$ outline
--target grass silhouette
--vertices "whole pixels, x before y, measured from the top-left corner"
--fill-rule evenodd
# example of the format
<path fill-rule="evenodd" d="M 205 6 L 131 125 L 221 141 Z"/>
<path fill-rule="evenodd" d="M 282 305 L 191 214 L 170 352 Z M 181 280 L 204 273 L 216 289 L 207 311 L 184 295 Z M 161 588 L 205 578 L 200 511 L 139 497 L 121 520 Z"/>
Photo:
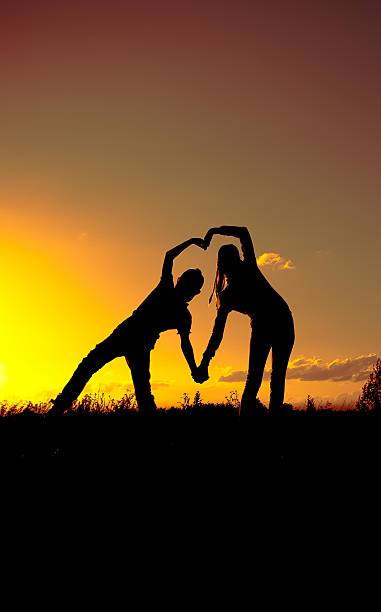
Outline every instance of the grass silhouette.
<path fill-rule="evenodd" d="M 85 396 L 76 403 L 72 412 L 56 418 L 46 418 L 48 404 L 27 402 L 14 405 L 2 402 L 0 422 L 0 453 L 3 526 L 7 525 L 9 516 L 21 513 L 22 518 L 17 527 L 32 531 L 49 517 L 54 523 L 54 539 L 65 524 L 81 538 L 84 530 L 91 528 L 91 539 L 96 542 L 100 532 L 108 536 L 112 529 L 117 542 L 124 528 L 130 537 L 144 533 L 161 534 L 167 547 L 166 534 L 171 533 L 176 542 L 194 526 L 208 538 L 213 528 L 224 541 L 227 532 L 234 538 L 240 526 L 252 527 L 259 534 L 267 517 L 271 517 L 271 531 L 289 529 L 291 519 L 299 522 L 299 514 L 331 516 L 330 525 L 336 525 L 335 507 L 350 513 L 356 500 L 370 509 L 373 504 L 373 493 L 378 491 L 380 455 L 379 433 L 380 417 L 378 413 L 355 410 L 337 411 L 332 409 L 290 410 L 277 417 L 265 414 L 241 420 L 238 413 L 239 399 L 235 392 L 230 393 L 221 404 L 204 403 L 199 393 L 192 399 L 184 393 L 177 405 L 148 417 L 137 412 L 133 394 L 129 392 L 119 401 L 103 395 Z"/>
<path fill-rule="evenodd" d="M 118 400 L 104 394 L 85 395 L 74 403 L 72 410 L 59 417 L 47 418 L 50 404 L 26 402 L 14 404 L 5 401 L 0 404 L 0 462 L 3 478 L 19 483 L 21 478 L 36 490 L 51 491 L 53 487 L 73 497 L 73 485 L 81 495 L 84 485 L 91 484 L 94 495 L 128 490 L 130 498 L 137 495 L 144 499 L 148 492 L 161 498 L 164 493 L 173 500 L 181 489 L 188 496 L 192 490 L 199 499 L 218 489 L 221 495 L 248 495 L 263 489 L 263 483 L 277 491 L 294 490 L 297 497 L 303 496 L 305 487 L 326 492 L 327 486 L 334 496 L 346 482 L 347 492 L 363 490 L 365 482 L 376 490 L 381 451 L 379 436 L 381 416 L 379 408 L 381 363 L 379 359 L 354 410 L 320 403 L 308 395 L 303 411 L 285 403 L 283 415 L 269 415 L 267 408 L 257 400 L 256 415 L 244 418 L 239 417 L 239 395 L 232 390 L 221 403 L 204 402 L 199 391 L 192 400 L 185 392 L 176 406 L 158 410 L 156 414 L 147 416 L 138 412 L 134 394 L 129 390 Z"/>
<path fill-rule="evenodd" d="M 87 464 L 128 466 L 136 464 L 136 458 L 148 463 L 159 460 L 193 464 L 213 461 L 218 458 L 221 463 L 238 467 L 241 463 L 265 467 L 296 468 L 301 465 L 319 466 L 346 462 L 350 465 L 373 462 L 378 452 L 377 430 L 380 418 L 378 412 L 354 410 L 335 410 L 333 406 L 317 407 L 312 398 L 308 396 L 305 410 L 297 410 L 286 404 L 283 416 L 271 416 L 259 401 L 257 415 L 243 420 L 239 415 L 239 396 L 234 390 L 220 403 L 204 403 L 199 392 L 192 399 L 185 392 L 177 406 L 158 410 L 155 415 L 149 417 L 137 412 L 134 394 L 129 391 L 119 401 L 103 394 L 85 395 L 73 405 L 73 409 L 60 417 L 47 418 L 49 404 L 28 402 L 15 404 L 4 402 L 0 405 L 0 458 L 3 467 L 28 464 L 61 466 Z"/>

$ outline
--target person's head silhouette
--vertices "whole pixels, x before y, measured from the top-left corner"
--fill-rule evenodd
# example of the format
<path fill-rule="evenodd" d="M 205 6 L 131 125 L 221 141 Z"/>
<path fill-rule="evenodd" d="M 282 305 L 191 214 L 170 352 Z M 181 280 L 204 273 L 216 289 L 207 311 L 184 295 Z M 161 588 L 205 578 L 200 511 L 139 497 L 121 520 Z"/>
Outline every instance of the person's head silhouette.
<path fill-rule="evenodd" d="M 176 283 L 175 289 L 177 294 L 181 300 L 185 302 L 189 302 L 198 294 L 199 294 L 204 283 L 204 278 L 201 270 L 197 269 L 188 269 L 179 277 Z"/>
<path fill-rule="evenodd" d="M 232 244 L 230 244 L 221 246 L 218 252 L 216 274 L 212 293 L 208 302 L 211 303 L 214 293 L 216 294 L 217 303 L 219 303 L 220 295 L 226 284 L 228 282 L 233 278 L 238 271 L 242 262 L 238 248 Z"/>
<path fill-rule="evenodd" d="M 238 270 L 241 263 L 241 260 L 238 248 L 232 244 L 230 244 L 221 246 L 218 252 L 217 265 L 217 271 L 221 274 L 225 275 L 228 279 Z"/>

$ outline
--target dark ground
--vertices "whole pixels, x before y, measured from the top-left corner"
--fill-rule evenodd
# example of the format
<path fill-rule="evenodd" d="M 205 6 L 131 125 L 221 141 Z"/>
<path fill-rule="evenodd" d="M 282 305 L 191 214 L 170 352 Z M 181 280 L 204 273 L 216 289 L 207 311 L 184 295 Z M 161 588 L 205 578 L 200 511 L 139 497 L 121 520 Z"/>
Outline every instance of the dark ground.
<path fill-rule="evenodd" d="M 323 482 L 335 487 L 351 483 L 358 486 L 378 476 L 381 448 L 379 437 L 380 416 L 370 413 L 322 411 L 311 413 L 296 411 L 281 417 L 260 416 L 242 422 L 234 410 L 193 409 L 186 411 L 179 410 L 159 411 L 153 418 L 145 417 L 131 410 L 115 414 L 73 414 L 49 419 L 42 415 L 27 412 L 0 418 L 0 458 L 3 479 L 19 480 L 54 487 L 65 486 L 68 480 L 75 484 L 82 483 L 106 488 L 114 483 L 125 490 L 131 485 L 144 482 L 172 490 L 201 486 L 210 488 L 249 490 L 258 482 L 288 483 L 307 488 Z"/>
<path fill-rule="evenodd" d="M 299 592 L 301 571 L 309 574 L 318 590 L 342 566 L 358 572 L 360 567 L 368 568 L 379 520 L 380 417 L 375 414 L 318 411 L 314 413 L 294 412 L 282 417 L 261 416 L 242 422 L 234 410 L 198 409 L 186 411 L 160 411 L 152 418 L 145 418 L 133 411 L 105 414 L 74 414 L 50 419 L 33 413 L 0 417 L 1 516 L 2 536 L 10 539 L 10 550 L 18 567 L 28 559 L 28 568 L 33 566 L 38 551 L 42 551 L 43 563 L 34 569 L 41 574 L 49 570 L 69 585 L 74 567 L 79 577 L 91 566 L 93 582 L 109 568 L 114 577 L 121 571 L 120 586 L 129 579 L 123 569 L 128 561 L 143 577 L 147 571 L 161 575 L 162 584 L 172 592 L 174 576 L 180 574 L 187 582 L 187 597 L 203 575 L 207 577 L 209 586 L 212 567 L 219 567 L 218 593 L 224 592 L 223 574 L 231 580 L 234 571 L 239 576 L 257 562 L 268 577 L 289 573 L 292 586 Z M 258 584 L 258 574 L 246 578 L 246 586 Z M 278 589 L 273 583 L 271 593 Z"/>

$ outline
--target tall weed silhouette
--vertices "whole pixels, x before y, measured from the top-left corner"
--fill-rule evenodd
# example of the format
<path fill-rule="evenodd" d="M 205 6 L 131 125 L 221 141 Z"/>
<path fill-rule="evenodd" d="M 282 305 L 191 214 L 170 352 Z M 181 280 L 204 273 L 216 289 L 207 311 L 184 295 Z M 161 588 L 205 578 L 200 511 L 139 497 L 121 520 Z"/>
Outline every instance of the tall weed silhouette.
<path fill-rule="evenodd" d="M 368 412 L 372 411 L 380 413 L 381 409 L 381 359 L 379 358 L 373 368 L 365 385 L 363 386 L 361 394 L 356 404 L 356 409 L 362 412 Z"/>

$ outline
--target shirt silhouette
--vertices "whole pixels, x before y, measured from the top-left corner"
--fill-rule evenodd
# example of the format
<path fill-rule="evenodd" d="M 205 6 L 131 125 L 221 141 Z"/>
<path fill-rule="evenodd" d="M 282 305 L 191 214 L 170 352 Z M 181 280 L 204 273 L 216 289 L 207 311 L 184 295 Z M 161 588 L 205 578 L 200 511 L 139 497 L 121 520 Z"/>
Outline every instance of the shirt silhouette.
<path fill-rule="evenodd" d="M 172 272 L 174 258 L 192 244 L 204 249 L 204 241 L 199 238 L 192 238 L 166 252 L 160 282 L 136 310 L 125 320 L 104 340 L 93 349 L 81 362 L 65 387 L 53 402 L 50 414 L 62 414 L 80 394 L 94 373 L 116 357 L 124 357 L 130 368 L 139 412 L 151 413 L 156 410 L 155 401 L 151 391 L 150 378 L 150 353 L 162 332 L 171 329 L 177 329 L 181 339 L 181 348 L 193 375 L 197 369 L 189 336 L 193 319 L 188 309 L 188 302 L 200 292 L 204 281 L 202 273 L 199 269 L 190 269 L 185 271 L 174 284 Z"/>

